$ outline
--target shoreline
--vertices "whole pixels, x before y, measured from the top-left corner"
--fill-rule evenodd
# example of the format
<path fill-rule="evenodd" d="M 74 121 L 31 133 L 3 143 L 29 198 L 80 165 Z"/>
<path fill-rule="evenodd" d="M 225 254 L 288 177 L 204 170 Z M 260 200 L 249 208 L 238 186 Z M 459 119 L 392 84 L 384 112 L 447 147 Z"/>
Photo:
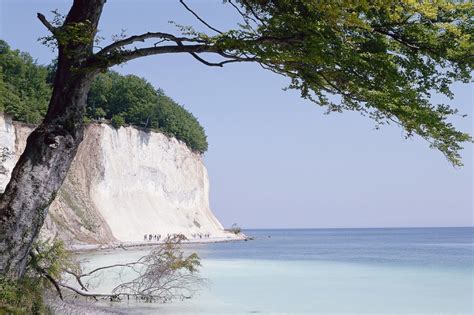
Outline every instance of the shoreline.
<path fill-rule="evenodd" d="M 164 244 L 164 241 L 130 241 L 128 242 L 117 242 L 106 244 L 74 244 L 66 245 L 67 250 L 77 253 L 92 251 L 110 250 L 117 249 L 122 249 L 126 250 L 129 248 L 152 247 L 158 245 Z M 223 243 L 230 242 L 247 241 L 252 238 L 242 233 L 235 235 L 235 237 L 219 237 L 204 239 L 194 240 L 196 239 L 189 240 L 185 240 L 180 243 L 183 245 L 201 244 L 218 243 Z"/>

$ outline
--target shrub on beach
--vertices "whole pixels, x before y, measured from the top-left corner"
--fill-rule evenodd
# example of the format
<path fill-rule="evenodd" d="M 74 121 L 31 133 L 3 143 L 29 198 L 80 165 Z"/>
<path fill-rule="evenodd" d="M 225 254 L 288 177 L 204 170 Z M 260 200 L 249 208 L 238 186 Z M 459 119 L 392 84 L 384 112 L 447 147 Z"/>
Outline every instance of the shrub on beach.
<path fill-rule="evenodd" d="M 227 229 L 227 231 L 231 232 L 237 235 L 238 234 L 240 234 L 242 232 L 240 227 L 236 224 L 238 223 L 234 223 L 231 227 L 232 228 Z"/>

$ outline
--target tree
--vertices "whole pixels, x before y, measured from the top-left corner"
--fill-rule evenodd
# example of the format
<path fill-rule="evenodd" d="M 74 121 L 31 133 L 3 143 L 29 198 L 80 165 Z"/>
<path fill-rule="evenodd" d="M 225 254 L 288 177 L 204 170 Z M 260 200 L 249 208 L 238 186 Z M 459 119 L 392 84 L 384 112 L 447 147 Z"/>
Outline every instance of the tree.
<path fill-rule="evenodd" d="M 132 75 L 123 76 L 113 71 L 109 71 L 98 75 L 92 84 L 88 96 L 87 117 L 96 119 L 102 117 L 111 120 L 112 124 L 117 127 L 125 123 L 144 128 L 149 128 L 157 130 L 185 142 L 188 147 L 195 152 L 204 153 L 208 147 L 207 138 L 204 129 L 193 115 L 166 95 L 162 90 L 156 89 L 148 82 L 142 78 Z M 96 114 L 98 110 L 101 115 Z"/>
<path fill-rule="evenodd" d="M 176 299 L 190 298 L 205 282 L 198 274 L 201 260 L 195 252 L 185 257 L 180 245 L 182 240 L 187 239 L 182 235 L 174 235 L 165 239 L 164 242 L 147 254 L 134 261 L 99 267 L 85 273 L 77 270 L 66 269 L 66 273 L 72 276 L 72 281 L 56 281 L 57 287 L 62 287 L 78 295 L 96 300 L 100 298 L 116 301 L 131 297 L 146 302 L 166 302 Z M 96 279 L 102 272 L 112 272 L 120 274 L 120 282 L 108 293 L 90 292 L 90 282 Z M 62 297 L 62 292 L 58 289 L 58 295 Z M 122 280 L 122 275 L 128 280 Z"/>
<path fill-rule="evenodd" d="M 154 31 L 118 39 L 100 50 L 94 50 L 97 26 L 106 0 L 75 0 L 64 21 L 56 17 L 51 24 L 42 14 L 38 14 L 39 19 L 52 35 L 44 40 L 57 42 L 58 60 L 53 91 L 46 116 L 42 123 L 29 137 L 26 148 L 13 171 L 11 180 L 0 200 L 0 271 L 13 279 L 21 277 L 25 269 L 26 257 L 47 213 L 47 208 L 61 185 L 83 137 L 84 126 L 83 121 L 87 94 L 94 76 L 112 66 L 146 56 L 179 53 L 189 54 L 204 65 L 221 67 L 229 63 L 256 62 L 266 69 L 291 78 L 290 89 L 298 89 L 303 97 L 327 107 L 328 111 L 355 110 L 374 119 L 377 124 L 395 123 L 401 126 L 409 135 L 418 134 L 443 153 L 455 165 L 461 165 L 459 152 L 463 142 L 472 141 L 468 134 L 456 130 L 448 118 L 458 112 L 445 104 L 430 104 L 429 95 L 434 91 L 453 97 L 449 87 L 455 81 L 470 82 L 473 65 L 473 3 L 420 2 L 412 0 L 394 2 L 291 0 L 226 0 L 227 4 L 235 8 L 242 18 L 241 28 L 225 31 L 218 30 L 205 21 L 182 0 L 182 5 L 215 35 L 200 33 L 189 27 L 178 26 L 180 35 Z M 207 61 L 202 53 L 209 53 L 222 57 L 221 62 Z"/>
<path fill-rule="evenodd" d="M 7 112 L 12 115 L 14 119 L 23 121 L 27 123 L 39 123 L 44 115 L 48 106 L 48 102 L 51 94 L 51 88 L 47 81 L 47 77 L 49 72 L 46 67 L 37 65 L 31 56 L 26 53 L 22 53 L 18 51 L 12 51 L 5 41 L 0 40 L 0 111 Z"/>
<path fill-rule="evenodd" d="M 185 255 L 181 247 L 181 242 L 187 238 L 180 234 L 170 236 L 148 253 L 135 260 L 123 262 L 111 265 L 104 265 L 85 272 L 83 268 L 65 248 L 63 242 L 57 239 L 52 242 L 48 240 L 36 241 L 29 255 L 25 275 L 19 282 L 4 278 L 0 275 L 0 314 L 46 314 L 43 298 L 44 290 L 53 288 L 56 292 L 60 300 L 64 300 L 71 296 L 75 299 L 79 296 L 94 300 L 105 299 L 112 301 L 119 301 L 132 298 L 145 302 L 166 302 L 176 299 L 190 298 L 207 281 L 199 276 L 200 259 L 196 253 Z M 94 292 L 102 279 L 111 274 L 119 277 L 110 291 Z"/>
<path fill-rule="evenodd" d="M 133 75 L 122 75 L 113 71 L 107 71 L 96 76 L 91 85 L 88 95 L 85 121 L 107 119 L 116 127 L 126 124 L 132 125 L 142 128 L 158 130 L 185 142 L 187 146 L 195 152 L 204 153 L 208 146 L 204 129 L 193 115 L 169 97 L 161 90 L 154 87 L 144 79 Z M 52 90 L 51 78 L 57 66 L 54 62 L 47 67 L 36 64 L 28 53 L 10 49 L 5 41 L 0 40 L 0 111 L 11 114 L 15 120 L 35 124 L 39 123 L 45 115 Z"/>

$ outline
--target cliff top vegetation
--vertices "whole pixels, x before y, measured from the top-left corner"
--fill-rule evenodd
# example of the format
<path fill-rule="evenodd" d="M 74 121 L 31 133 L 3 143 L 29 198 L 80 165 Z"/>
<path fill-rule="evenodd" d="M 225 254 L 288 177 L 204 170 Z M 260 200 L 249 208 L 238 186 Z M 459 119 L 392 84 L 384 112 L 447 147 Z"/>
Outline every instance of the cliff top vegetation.
<path fill-rule="evenodd" d="M 144 79 L 133 75 L 122 75 L 112 70 L 105 73 L 99 74 L 93 82 L 88 97 L 86 113 L 86 121 L 109 121 L 117 128 L 124 124 L 160 131 L 184 142 L 192 150 L 203 154 L 208 148 L 207 138 L 204 129 L 192 114 L 164 93 L 162 89 L 157 89 Z M 52 79 L 55 69 L 54 63 L 47 66 L 39 65 L 28 53 L 17 50 L 12 50 L 5 41 L 0 40 L 0 111 L 11 114 L 15 120 L 32 124 L 39 124 L 46 113 L 51 95 L 52 89 Z"/>

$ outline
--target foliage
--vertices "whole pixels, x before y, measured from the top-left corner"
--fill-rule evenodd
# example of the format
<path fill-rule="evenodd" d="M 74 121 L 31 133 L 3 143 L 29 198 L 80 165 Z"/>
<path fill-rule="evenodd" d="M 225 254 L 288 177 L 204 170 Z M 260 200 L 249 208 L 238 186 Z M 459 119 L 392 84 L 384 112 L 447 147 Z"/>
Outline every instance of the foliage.
<path fill-rule="evenodd" d="M 28 262 L 30 275 L 32 277 L 37 274 L 39 270 L 51 276 L 56 280 L 60 280 L 62 276 L 62 272 L 66 269 L 71 270 L 77 270 L 78 266 L 74 261 L 70 252 L 66 250 L 63 240 L 55 239 L 54 241 L 46 240 L 37 240 L 34 245 Z M 46 282 L 45 285 L 50 283 Z"/>
<path fill-rule="evenodd" d="M 193 150 L 203 153 L 208 149 L 207 137 L 203 128 L 195 117 L 188 111 L 176 103 L 170 98 L 163 93 L 160 89 L 158 92 L 158 102 L 155 109 L 156 111 L 154 116 L 159 129 L 168 134 L 186 143 Z"/>
<path fill-rule="evenodd" d="M 62 282 L 61 286 L 70 290 L 84 297 L 101 298 L 113 301 L 121 301 L 125 296 L 128 300 L 131 297 L 146 302 L 168 302 L 174 299 L 190 298 L 194 293 L 205 281 L 199 276 L 200 259 L 196 253 L 185 255 L 181 248 L 181 241 L 187 238 L 180 234 L 167 237 L 164 243 L 157 246 L 151 252 L 135 261 L 99 267 L 86 273 L 67 271 L 74 278 L 81 289 Z M 112 289 L 110 293 L 96 293 L 89 291 L 90 283 L 100 276 L 104 277 L 104 271 L 106 276 L 110 273 L 118 275 L 121 282 Z"/>
<path fill-rule="evenodd" d="M 73 261 L 70 255 L 65 249 L 62 241 L 57 240 L 52 242 L 44 241 L 38 241 L 34 244 L 32 253 L 28 262 L 26 273 L 24 277 L 16 281 L 3 278 L 0 277 L 0 313 L 13 314 L 49 314 L 51 313 L 45 305 L 43 301 L 43 296 L 45 289 L 51 288 L 51 281 L 46 277 L 49 276 L 57 280 L 61 279 L 61 274 L 66 268 L 77 270 L 77 266 Z"/>
<path fill-rule="evenodd" d="M 231 228 L 227 229 L 227 231 L 231 232 L 237 235 L 238 233 L 239 235 L 242 231 L 241 228 L 236 224 L 238 223 L 233 223 L 235 224 L 232 224 Z"/>
<path fill-rule="evenodd" d="M 49 310 L 42 300 L 46 289 L 55 289 L 63 299 L 63 290 L 70 290 L 75 294 L 96 299 L 102 298 L 112 301 L 120 301 L 125 297 L 132 297 L 145 302 L 168 302 L 174 299 L 190 298 L 205 281 L 199 275 L 200 259 L 196 253 L 185 255 L 181 248 L 181 242 L 186 238 L 182 235 L 168 236 L 164 243 L 154 248 L 151 252 L 135 261 L 106 266 L 101 266 L 86 273 L 82 271 L 81 266 L 74 262 L 70 253 L 65 250 L 64 244 L 61 240 L 49 241 L 36 241 L 29 259 L 25 276 L 19 280 L 15 281 L 0 277 L 0 314 L 51 314 Z M 95 282 L 100 273 L 111 271 L 114 275 L 126 273 L 130 274 L 112 289 L 110 293 L 96 293 L 89 291 L 91 287 L 89 281 Z M 70 281 L 77 281 L 78 289 L 63 278 L 65 274 L 73 275 Z"/>
<path fill-rule="evenodd" d="M 208 145 L 204 130 L 195 117 L 165 94 L 162 90 L 157 90 L 144 79 L 131 75 L 124 76 L 112 71 L 98 75 L 92 84 L 87 103 L 87 114 L 84 120 L 87 124 L 92 121 L 105 119 L 109 120 L 115 128 L 128 124 L 140 127 L 156 129 L 185 142 L 192 150 L 202 153 L 206 151 Z M 54 74 L 57 66 L 55 62 L 47 66 L 38 65 L 29 54 L 10 49 L 5 41 L 0 40 L 0 112 L 6 112 L 12 115 L 15 120 L 36 124 L 40 123 L 46 112 L 52 88 Z"/>
<path fill-rule="evenodd" d="M 45 114 L 48 106 L 51 93 L 51 88 L 46 82 L 48 71 L 46 67 L 38 65 L 29 54 L 21 52 L 17 50 L 11 50 L 6 41 L 0 40 L 0 112 L 6 112 L 12 114 L 14 119 L 30 123 L 36 124 L 40 122 Z"/>
<path fill-rule="evenodd" d="M 117 129 L 118 129 L 125 124 L 125 119 L 120 115 L 114 115 L 111 120 L 111 124 Z"/>
<path fill-rule="evenodd" d="M 207 151 L 208 145 L 204 129 L 193 115 L 166 95 L 162 90 L 157 90 L 146 80 L 133 75 L 124 76 L 112 71 L 98 75 L 91 87 L 88 97 L 87 115 L 94 119 L 104 118 L 112 121 L 113 125 L 117 128 L 125 123 L 137 126 L 158 130 L 185 142 L 193 150 L 202 153 Z"/>
<path fill-rule="evenodd" d="M 44 289 L 42 285 L 36 278 L 24 277 L 18 281 L 10 280 L 0 277 L 0 314 L 24 315 L 29 314 L 52 314 L 50 312 L 43 302 L 43 291 Z"/>
<path fill-rule="evenodd" d="M 298 89 L 303 97 L 327 107 L 328 112 L 341 112 L 345 110 L 355 110 L 374 119 L 378 125 L 394 123 L 404 128 L 408 137 L 417 134 L 428 141 L 432 147 L 439 149 L 455 165 L 461 165 L 459 152 L 462 142 L 473 141 L 469 135 L 456 130 L 450 122 L 450 117 L 458 114 L 457 110 L 443 104 L 431 104 L 431 93 L 435 92 L 454 98 L 449 86 L 456 81 L 470 83 L 474 61 L 473 18 L 474 6 L 473 2 L 432 2 L 408 0 L 400 1 L 348 1 L 288 0 L 278 1 L 240 0 L 246 24 L 240 29 L 224 33 L 213 39 L 220 48 L 236 50 L 240 53 L 253 55 L 260 60 L 262 65 L 277 73 L 287 76 L 291 79 L 290 89 Z"/>

